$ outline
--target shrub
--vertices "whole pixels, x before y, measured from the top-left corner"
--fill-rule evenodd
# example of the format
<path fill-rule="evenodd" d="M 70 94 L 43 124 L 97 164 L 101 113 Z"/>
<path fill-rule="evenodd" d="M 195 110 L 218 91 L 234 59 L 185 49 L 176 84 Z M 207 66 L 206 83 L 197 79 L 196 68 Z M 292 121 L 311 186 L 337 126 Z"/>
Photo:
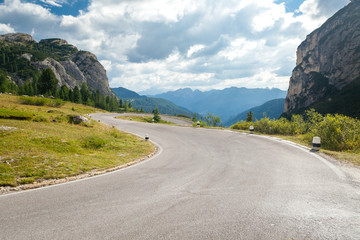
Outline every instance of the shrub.
<path fill-rule="evenodd" d="M 34 97 L 26 97 L 22 96 L 21 98 L 20 96 L 21 103 L 27 105 L 44 106 L 46 102 L 47 99 L 46 98 Z"/>
<path fill-rule="evenodd" d="M 324 116 L 311 109 L 306 112 L 304 117 L 300 115 L 293 115 L 290 121 L 284 118 L 281 118 L 277 120 L 271 120 L 266 117 L 256 121 L 254 124 L 255 131 L 267 134 L 294 135 L 302 134 L 302 139 L 307 142 L 311 143 L 313 137 L 318 135 L 321 139 L 322 145 L 325 149 L 338 151 L 351 150 L 360 150 L 360 120 L 337 114 L 333 115 L 329 114 Z M 248 130 L 252 122 L 239 122 L 230 127 L 234 129 Z"/>
<path fill-rule="evenodd" d="M 66 103 L 63 100 L 59 99 L 54 99 L 39 97 L 28 97 L 22 96 L 21 98 L 20 96 L 21 103 L 26 105 L 45 106 L 45 105 L 51 107 L 57 107 L 57 108 L 62 106 Z"/>
<path fill-rule="evenodd" d="M 326 148 L 332 150 L 340 151 L 349 150 L 355 150 L 360 148 L 360 121 L 349 117 L 337 114 L 333 115 L 328 114 L 324 117 L 322 121 L 315 124 L 311 127 L 310 136 L 317 136 L 321 137 L 322 141 L 322 145 Z"/>
<path fill-rule="evenodd" d="M 249 130 L 250 125 L 254 125 L 253 124 L 252 122 L 240 121 L 242 122 L 239 122 L 235 124 L 230 127 L 231 129 L 242 130 Z"/>
<path fill-rule="evenodd" d="M 33 114 L 25 112 L 14 110 L 7 109 L 3 108 L 0 108 L 0 118 L 11 119 L 24 120 L 28 120 L 32 119 L 33 115 Z"/>

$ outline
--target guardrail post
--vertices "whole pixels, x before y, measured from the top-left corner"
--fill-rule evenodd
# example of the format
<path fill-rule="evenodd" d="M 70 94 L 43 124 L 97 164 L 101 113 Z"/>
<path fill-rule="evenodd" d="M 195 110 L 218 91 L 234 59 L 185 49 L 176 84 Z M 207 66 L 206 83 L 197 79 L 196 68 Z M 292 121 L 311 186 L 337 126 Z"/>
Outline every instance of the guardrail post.
<path fill-rule="evenodd" d="M 312 146 L 312 150 L 314 151 L 318 151 L 320 150 L 321 142 L 321 138 L 319 137 L 313 137 Z"/>
<path fill-rule="evenodd" d="M 251 125 L 249 128 L 250 134 L 253 134 L 254 132 L 254 126 Z"/>

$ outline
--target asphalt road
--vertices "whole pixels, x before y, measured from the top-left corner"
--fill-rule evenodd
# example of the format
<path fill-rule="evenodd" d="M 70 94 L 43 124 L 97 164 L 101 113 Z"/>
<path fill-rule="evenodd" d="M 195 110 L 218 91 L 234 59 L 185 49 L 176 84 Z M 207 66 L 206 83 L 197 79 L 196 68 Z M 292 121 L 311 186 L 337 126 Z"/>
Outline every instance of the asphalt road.
<path fill-rule="evenodd" d="M 139 164 L 113 173 L 87 179 L 34 190 L 0 196 L 0 239 L 252 239 L 360 239 L 360 185 L 358 179 L 351 177 L 339 167 L 305 150 L 289 144 L 279 142 L 256 136 L 227 131 L 149 124 L 113 119 L 110 115 L 102 114 L 93 117 L 118 128 L 142 136 L 149 133 L 150 139 L 159 144 L 160 150 L 156 156 Z M 356 175 L 359 169 L 349 169 Z"/>

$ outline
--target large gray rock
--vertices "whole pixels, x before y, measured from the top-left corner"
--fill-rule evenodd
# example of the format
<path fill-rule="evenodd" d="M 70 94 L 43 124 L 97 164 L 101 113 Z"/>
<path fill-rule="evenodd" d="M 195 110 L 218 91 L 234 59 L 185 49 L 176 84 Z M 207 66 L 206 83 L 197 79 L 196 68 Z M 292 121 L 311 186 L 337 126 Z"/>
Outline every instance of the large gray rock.
<path fill-rule="evenodd" d="M 87 118 L 80 115 L 78 115 L 73 117 L 72 116 L 72 120 L 75 124 L 79 124 L 85 122 L 89 122 L 89 118 L 88 120 Z"/>
<path fill-rule="evenodd" d="M 297 60 L 295 69 L 293 70 L 283 112 L 289 114 L 296 113 L 336 92 L 337 93 L 350 84 L 358 80 L 360 73 L 360 0 L 353 0 L 351 3 L 339 11 L 319 28 L 307 36 L 306 40 L 301 43 L 297 50 Z"/>

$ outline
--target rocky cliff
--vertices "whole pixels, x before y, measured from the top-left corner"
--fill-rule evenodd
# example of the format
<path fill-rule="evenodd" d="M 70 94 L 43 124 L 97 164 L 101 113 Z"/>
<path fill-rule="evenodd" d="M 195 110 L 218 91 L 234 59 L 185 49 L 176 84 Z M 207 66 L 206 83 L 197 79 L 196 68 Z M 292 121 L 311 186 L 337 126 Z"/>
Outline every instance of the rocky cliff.
<path fill-rule="evenodd" d="M 51 68 L 59 82 L 59 87 L 64 85 L 72 89 L 76 86 L 81 87 L 82 83 L 86 83 L 90 90 L 94 91 L 99 90 L 102 94 L 109 95 L 114 95 L 110 89 L 105 69 L 99 62 L 94 54 L 84 51 L 79 51 L 76 47 L 69 44 L 64 39 L 49 39 L 41 40 L 38 44 L 29 34 L 18 33 L 10 34 L 0 35 L 0 54 L 5 55 L 2 64 L 6 69 L 14 69 L 13 71 L 9 70 L 7 72 L 14 80 L 19 85 L 23 84 L 26 80 L 31 80 L 31 76 L 36 72 L 47 68 Z M 10 63 L 16 66 L 16 71 L 13 66 L 8 67 Z"/>
<path fill-rule="evenodd" d="M 360 0 L 353 0 L 351 3 L 339 11 L 319 28 L 307 36 L 306 40 L 301 43 L 297 50 L 297 60 L 295 69 L 293 70 L 283 112 L 288 115 L 295 113 L 300 113 L 306 109 L 312 107 L 323 113 L 333 113 L 338 112 L 343 114 L 356 116 L 360 115 L 360 104 L 359 93 L 354 91 L 360 88 Z"/>

